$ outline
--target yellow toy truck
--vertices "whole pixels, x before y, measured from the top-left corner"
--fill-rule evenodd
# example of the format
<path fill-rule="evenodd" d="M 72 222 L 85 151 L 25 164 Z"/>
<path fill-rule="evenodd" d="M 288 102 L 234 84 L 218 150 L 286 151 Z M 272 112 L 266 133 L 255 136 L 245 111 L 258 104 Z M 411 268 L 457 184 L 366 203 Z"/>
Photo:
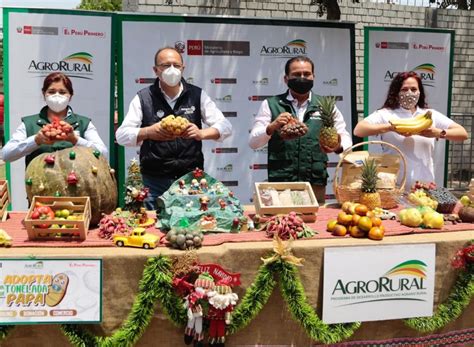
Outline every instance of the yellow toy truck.
<path fill-rule="evenodd" d="M 121 247 L 125 246 L 142 248 L 146 249 L 155 248 L 160 238 L 156 235 L 146 233 L 145 228 L 137 227 L 132 232 L 130 236 L 117 235 L 113 237 L 113 241 L 116 246 Z"/>

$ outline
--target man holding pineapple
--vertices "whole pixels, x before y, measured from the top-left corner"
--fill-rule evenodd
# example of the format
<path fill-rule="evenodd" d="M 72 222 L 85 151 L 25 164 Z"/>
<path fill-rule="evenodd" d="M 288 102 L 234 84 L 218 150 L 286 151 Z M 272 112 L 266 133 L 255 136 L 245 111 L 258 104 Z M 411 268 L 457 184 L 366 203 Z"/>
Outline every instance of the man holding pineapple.
<path fill-rule="evenodd" d="M 262 147 L 268 143 L 268 177 L 269 181 L 289 182 L 302 181 L 310 182 L 319 203 L 325 203 L 325 190 L 328 174 L 326 169 L 328 158 L 327 153 L 339 153 L 352 145 L 351 135 L 346 131 L 346 124 L 341 113 L 335 105 L 335 98 L 318 96 L 311 91 L 314 80 L 314 63 L 307 56 L 298 56 L 288 60 L 285 66 L 284 82 L 288 85 L 288 90 L 284 93 L 264 100 L 257 114 L 249 139 L 249 146 L 254 149 Z M 306 124 L 308 130 L 304 135 L 296 138 L 292 136 L 280 136 L 282 132 L 292 135 L 292 130 L 287 127 L 294 122 Z M 289 141 L 285 138 L 293 138 Z"/>

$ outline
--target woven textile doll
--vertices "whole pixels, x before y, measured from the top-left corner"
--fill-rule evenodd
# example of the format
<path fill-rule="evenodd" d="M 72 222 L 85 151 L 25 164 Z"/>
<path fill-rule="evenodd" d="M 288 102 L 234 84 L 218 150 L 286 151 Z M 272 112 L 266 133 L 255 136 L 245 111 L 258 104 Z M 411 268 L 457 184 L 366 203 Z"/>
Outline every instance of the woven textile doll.
<path fill-rule="evenodd" d="M 202 347 L 204 338 L 203 329 L 203 317 L 204 315 L 203 304 L 207 304 L 207 295 L 209 291 L 213 290 L 215 286 L 213 277 L 208 273 L 201 273 L 194 283 L 194 290 L 185 298 L 185 307 L 187 310 L 188 322 L 185 330 L 184 341 L 187 346 L 194 341 L 194 347 Z"/>
<path fill-rule="evenodd" d="M 232 292 L 232 288 L 228 285 L 228 281 L 221 280 L 216 286 L 214 291 L 208 292 L 209 307 L 207 317 L 209 321 L 209 345 L 212 347 L 224 347 L 225 343 L 225 337 L 226 325 L 231 324 L 231 313 L 238 300 L 238 295 Z"/>

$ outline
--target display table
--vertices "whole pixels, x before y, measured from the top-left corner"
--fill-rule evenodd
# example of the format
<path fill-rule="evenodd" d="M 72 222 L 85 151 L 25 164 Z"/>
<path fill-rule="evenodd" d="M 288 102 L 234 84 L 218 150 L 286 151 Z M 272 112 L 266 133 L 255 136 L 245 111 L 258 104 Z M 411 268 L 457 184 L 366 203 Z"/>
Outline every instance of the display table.
<path fill-rule="evenodd" d="M 88 326 L 90 330 L 99 335 L 109 335 L 122 324 L 129 312 L 138 289 L 138 284 L 148 257 L 153 257 L 163 254 L 171 256 L 184 254 L 182 252 L 161 247 L 151 250 L 128 248 L 97 247 L 91 248 L 40 248 L 23 247 L 8 249 L 0 248 L 0 258 L 29 257 L 101 257 L 103 261 L 103 321 L 102 325 Z M 321 317 L 323 271 L 323 252 L 325 247 L 370 246 L 412 243 L 436 243 L 436 266 L 435 307 L 447 298 L 457 275 L 450 265 L 452 256 L 470 240 L 474 239 L 474 230 L 444 233 L 407 235 L 388 237 L 378 242 L 367 239 L 340 238 L 305 240 L 300 240 L 293 243 L 294 254 L 305 259 L 304 267 L 298 269 L 309 301 Z M 309 339 L 299 324 L 292 319 L 281 296 L 277 285 L 268 302 L 257 317 L 244 329 L 228 337 L 226 346 L 236 346 L 260 344 L 265 345 L 284 345 L 307 346 L 318 343 Z M 209 246 L 198 250 L 199 260 L 203 263 L 214 262 L 233 272 L 240 272 L 242 285 L 234 290 L 242 297 L 245 290 L 254 280 L 258 269 L 262 263 L 261 258 L 267 256 L 272 248 L 272 242 L 246 242 L 244 243 L 227 243 L 217 246 Z M 37 325 L 35 326 L 16 326 L 1 346 L 61 346 L 68 345 L 68 341 L 56 325 Z M 136 346 L 183 346 L 183 328 L 174 326 L 157 306 L 152 321 Z M 363 323 L 350 339 L 351 341 L 392 339 L 398 337 L 412 337 L 426 335 L 418 332 L 404 325 L 403 320 Z M 465 329 L 474 327 L 474 304 L 471 303 L 457 320 L 436 333 Z M 362 262 L 360 266 L 371 266 Z"/>

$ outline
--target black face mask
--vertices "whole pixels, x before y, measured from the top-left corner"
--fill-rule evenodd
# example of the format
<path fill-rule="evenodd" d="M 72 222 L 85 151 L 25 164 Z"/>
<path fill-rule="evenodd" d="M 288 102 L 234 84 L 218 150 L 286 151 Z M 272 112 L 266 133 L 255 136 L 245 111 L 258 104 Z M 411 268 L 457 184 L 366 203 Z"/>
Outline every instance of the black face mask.
<path fill-rule="evenodd" d="M 297 77 L 299 78 L 293 78 L 289 79 L 287 84 L 290 89 L 299 94 L 305 94 L 309 92 L 312 89 L 313 85 L 313 80 L 312 80 L 305 78 Z"/>

